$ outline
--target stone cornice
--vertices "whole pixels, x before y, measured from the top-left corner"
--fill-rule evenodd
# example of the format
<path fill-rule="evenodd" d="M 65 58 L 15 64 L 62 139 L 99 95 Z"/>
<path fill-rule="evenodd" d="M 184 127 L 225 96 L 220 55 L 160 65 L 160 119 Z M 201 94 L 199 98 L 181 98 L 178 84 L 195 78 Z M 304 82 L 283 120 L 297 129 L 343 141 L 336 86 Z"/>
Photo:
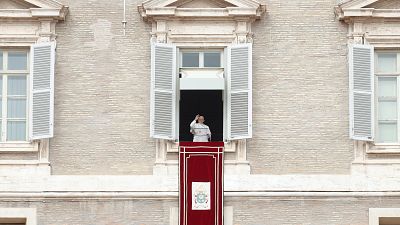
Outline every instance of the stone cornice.
<path fill-rule="evenodd" d="M 54 0 L 21 0 L 36 6 L 37 6 L 41 8 L 62 8 L 63 6 L 64 5 Z"/>
<path fill-rule="evenodd" d="M 240 8 L 236 7 L 216 8 L 187 8 L 165 7 L 159 8 L 152 8 L 145 10 L 143 8 L 139 8 L 139 11 L 144 18 L 165 17 L 165 16 L 170 17 L 183 17 L 195 19 L 198 18 L 200 19 L 205 18 L 216 17 L 214 18 L 223 17 L 233 17 L 238 16 L 253 17 L 257 18 L 261 16 L 264 10 L 255 8 Z"/>
<path fill-rule="evenodd" d="M 380 0 L 351 0 L 353 1 L 348 1 L 339 5 L 335 7 L 335 14 L 339 20 L 348 20 L 354 18 L 400 18 L 400 9 L 384 9 L 366 8 L 362 8 Z"/>
<path fill-rule="evenodd" d="M 166 6 L 175 2 L 171 0 L 164 1 L 154 0 L 150 0 L 138 6 L 138 10 L 142 17 L 146 20 L 155 20 L 160 17 L 165 19 L 165 17 L 170 18 L 174 17 L 177 18 L 190 18 L 193 20 L 207 18 L 224 18 L 222 17 L 230 18 L 238 16 L 241 17 L 259 18 L 262 14 L 266 12 L 266 7 L 257 2 L 249 0 L 233 0 L 225 1 L 233 5 L 237 5 L 237 7 L 211 8 L 181 8 L 173 6 Z"/>
<path fill-rule="evenodd" d="M 353 18 L 400 18 L 400 9 L 378 9 L 370 8 L 350 9 L 345 9 L 335 8 L 336 15 L 339 20 L 345 20 Z"/>
<path fill-rule="evenodd" d="M 350 0 L 345 2 L 344 2 L 340 4 L 339 3 L 339 7 L 349 9 L 356 9 L 368 6 L 369 5 L 379 1 L 380 0 Z"/>
<path fill-rule="evenodd" d="M 38 7 L 37 8 L 21 9 L 0 9 L 0 18 L 5 18 L 16 19 L 20 18 L 25 19 L 29 18 L 34 19 L 39 19 L 43 18 L 58 20 L 64 20 L 68 12 L 68 6 L 65 6 L 55 1 L 51 0 L 25 0 L 24 2 L 32 4 Z"/>
<path fill-rule="evenodd" d="M 178 0 L 149 0 L 144 2 L 143 2 L 142 6 L 145 8 L 162 7 L 166 7 L 176 2 L 178 2 Z M 259 2 L 252 0 L 223 0 L 228 3 L 229 3 L 238 7 L 244 7 L 257 8 L 260 4 Z M 216 1 L 218 0 L 214 0 Z"/>

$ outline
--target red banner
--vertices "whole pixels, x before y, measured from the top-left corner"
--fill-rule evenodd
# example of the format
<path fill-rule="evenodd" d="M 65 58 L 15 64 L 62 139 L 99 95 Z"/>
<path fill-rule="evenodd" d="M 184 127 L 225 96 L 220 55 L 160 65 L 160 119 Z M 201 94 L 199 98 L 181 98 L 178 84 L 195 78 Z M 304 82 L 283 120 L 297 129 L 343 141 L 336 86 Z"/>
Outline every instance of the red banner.
<path fill-rule="evenodd" d="M 180 211 L 180 225 L 223 225 L 223 156 L 224 142 L 181 142 L 179 148 L 180 154 L 179 159 L 180 181 L 179 197 Z"/>

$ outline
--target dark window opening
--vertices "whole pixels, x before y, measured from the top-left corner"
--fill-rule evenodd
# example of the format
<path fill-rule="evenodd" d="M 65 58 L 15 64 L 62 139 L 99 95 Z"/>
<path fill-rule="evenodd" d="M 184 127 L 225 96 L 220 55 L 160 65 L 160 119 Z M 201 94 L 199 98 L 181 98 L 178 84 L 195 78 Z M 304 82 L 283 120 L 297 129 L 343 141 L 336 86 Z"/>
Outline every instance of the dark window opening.
<path fill-rule="evenodd" d="M 212 141 L 223 141 L 223 111 L 222 90 L 180 90 L 180 102 L 179 109 L 180 107 L 179 118 L 179 141 L 193 141 L 193 136 L 190 132 L 190 124 L 193 120 L 196 115 L 199 114 L 203 115 L 205 118 L 204 124 L 208 125 L 212 134 Z"/>

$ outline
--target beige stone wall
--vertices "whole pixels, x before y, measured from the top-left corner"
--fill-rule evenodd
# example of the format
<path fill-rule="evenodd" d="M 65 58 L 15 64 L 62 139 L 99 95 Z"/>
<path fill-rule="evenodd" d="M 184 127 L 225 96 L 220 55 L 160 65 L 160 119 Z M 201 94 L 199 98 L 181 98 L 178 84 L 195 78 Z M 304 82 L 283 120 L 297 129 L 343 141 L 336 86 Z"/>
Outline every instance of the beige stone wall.
<path fill-rule="evenodd" d="M 230 197 L 225 199 L 225 206 L 233 206 L 233 224 L 238 225 L 253 225 L 257 224 L 280 225 L 292 225 L 296 224 L 309 225 L 368 225 L 368 210 L 375 207 L 388 208 L 400 207 L 400 198 L 396 197 L 356 198 L 340 198 L 336 197 L 324 198 L 304 198 L 300 197 L 276 198 L 240 198 Z M 19 202 L 15 199 L 12 201 L 1 201 L 0 208 L 12 207 L 16 208 L 31 207 L 37 208 L 38 222 L 39 225 L 61 225 L 65 224 L 72 225 L 140 225 L 144 224 L 149 225 L 169 225 L 169 213 L 170 207 L 177 207 L 178 203 L 176 199 L 160 200 L 139 199 L 123 200 L 79 200 L 69 201 L 63 200 L 27 201 Z"/>
<path fill-rule="evenodd" d="M 369 208 L 396 208 L 400 207 L 400 199 L 391 197 L 385 198 L 375 197 L 377 198 L 326 198 L 322 199 L 316 198 L 289 198 L 276 200 L 267 198 L 261 198 L 238 198 L 234 200 L 226 199 L 225 205 L 232 205 L 234 208 L 234 224 L 241 225 L 267 224 L 270 225 L 323 225 L 368 225 L 368 212 Z"/>
<path fill-rule="evenodd" d="M 324 1 L 292 1 L 271 0 L 267 2 L 268 14 L 253 26 L 254 37 L 253 92 L 253 130 L 254 138 L 248 143 L 248 157 L 251 164 L 252 173 L 270 173 L 275 174 L 298 173 L 348 173 L 352 159 L 352 144 L 349 139 L 348 104 L 347 40 L 346 36 L 347 28 L 345 24 L 335 20 L 333 8 L 336 4 L 336 0 Z"/>
<path fill-rule="evenodd" d="M 333 7 L 337 4 L 335 0 L 295 1 L 267 0 L 267 14 L 253 25 L 254 36 L 253 111 L 254 119 L 253 128 L 254 138 L 248 142 L 248 155 L 253 173 L 285 174 L 290 173 L 348 173 L 352 159 L 351 143 L 348 137 L 348 78 L 346 64 L 346 25 L 334 19 Z M 122 1 L 110 1 L 102 0 L 92 1 L 60 0 L 71 8 L 66 21 L 57 25 L 57 53 L 55 101 L 55 136 L 50 143 L 50 158 L 53 174 L 150 174 L 155 158 L 155 141 L 149 138 L 149 101 L 150 67 L 149 24 L 142 21 L 135 7 L 142 1 L 127 0 L 127 18 L 128 22 L 126 36 L 122 35 Z"/>
<path fill-rule="evenodd" d="M 62 200 L 47 200 L 44 202 L 39 201 L 25 202 L 13 202 L 1 201 L 0 208 L 5 208 L 9 207 L 18 208 L 32 207 L 37 209 L 37 224 L 40 225 L 122 225 L 161 225 L 169 225 L 169 207 L 173 206 L 177 207 L 174 201 L 168 200 L 90 200 L 89 201 L 81 200 L 68 201 Z"/>
<path fill-rule="evenodd" d="M 140 1 L 127 1 L 127 18 L 128 22 L 126 36 L 123 36 L 122 23 L 123 1 L 109 1 L 105 0 L 91 1 L 69 1 L 63 0 L 62 3 L 69 6 L 70 10 L 67 20 L 57 26 L 57 59 L 55 85 L 55 134 L 50 143 L 50 160 L 54 174 L 151 174 L 153 164 L 155 160 L 155 141 L 149 138 L 150 48 L 150 25 L 142 21 L 136 9 Z"/>

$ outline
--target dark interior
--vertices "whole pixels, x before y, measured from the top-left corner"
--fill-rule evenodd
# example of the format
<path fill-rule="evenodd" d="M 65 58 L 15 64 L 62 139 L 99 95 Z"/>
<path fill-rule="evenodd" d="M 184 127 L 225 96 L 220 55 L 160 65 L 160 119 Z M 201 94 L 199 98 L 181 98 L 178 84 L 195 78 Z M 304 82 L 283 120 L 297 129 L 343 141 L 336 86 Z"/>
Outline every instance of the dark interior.
<path fill-rule="evenodd" d="M 193 141 L 193 136 L 190 132 L 190 124 L 198 113 L 206 118 L 204 124 L 208 125 L 212 134 L 212 141 L 223 141 L 223 111 L 222 90 L 180 90 L 180 118 L 179 125 L 180 123 L 179 132 L 179 141 Z"/>

